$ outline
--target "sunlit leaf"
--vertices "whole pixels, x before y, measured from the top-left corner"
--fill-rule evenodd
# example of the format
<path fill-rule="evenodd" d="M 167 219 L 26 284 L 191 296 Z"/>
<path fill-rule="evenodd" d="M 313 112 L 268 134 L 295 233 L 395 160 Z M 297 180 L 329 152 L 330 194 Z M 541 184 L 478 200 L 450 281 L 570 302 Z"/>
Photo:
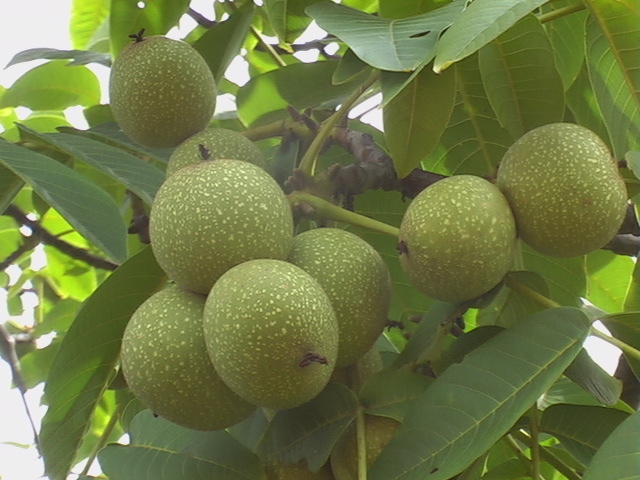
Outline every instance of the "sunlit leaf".
<path fill-rule="evenodd" d="M 59 348 L 59 352 L 55 357 L 46 383 L 45 394 L 49 407 L 44 417 L 40 436 L 41 448 L 47 473 L 52 480 L 65 479 L 88 426 L 93 412 L 113 373 L 119 354 L 121 336 L 131 315 L 140 304 L 161 287 L 166 280 L 165 273 L 158 267 L 149 247 L 131 258 L 106 279 L 83 305 Z"/>
<path fill-rule="evenodd" d="M 374 68 L 393 71 L 410 71 L 428 63 L 433 58 L 438 35 L 451 24 L 463 8 L 466 2 L 458 0 L 431 12 L 407 18 L 399 19 L 381 18 L 331 2 L 321 2 L 307 8 L 307 13 L 314 18 L 320 27 L 339 38 L 351 48 L 357 56 Z"/>
<path fill-rule="evenodd" d="M 239 89 L 236 99 L 238 107 L 238 115 L 245 124 L 250 126 L 280 119 L 287 118 L 286 106 L 290 105 L 299 110 L 307 108 L 332 108 L 339 104 L 342 99 L 351 93 L 357 88 L 357 84 L 349 83 L 336 86 L 330 82 L 337 64 L 336 60 L 312 63 L 298 63 L 279 68 L 253 78 L 245 85 Z"/>
<path fill-rule="evenodd" d="M 373 480 L 415 480 L 419 479 L 440 480 L 447 479 L 463 470 L 488 449 L 511 428 L 521 415 L 529 409 L 540 395 L 553 384 L 579 351 L 589 328 L 588 320 L 579 310 L 566 307 L 539 312 L 505 330 L 466 356 L 462 362 L 447 369 L 426 391 L 410 411 L 411 421 L 404 422 L 395 436 L 373 464 L 369 478 Z"/>
<path fill-rule="evenodd" d="M 127 0 L 111 0 L 111 6 L 109 20 L 112 52 L 115 56 L 126 45 L 132 41 L 129 35 L 135 34 L 144 28 L 146 36 L 155 35 L 162 35 L 168 32 L 173 26 L 177 25 L 180 18 L 186 11 L 189 5 L 190 0 L 157 0 L 142 2 Z"/>
<path fill-rule="evenodd" d="M 311 471 L 315 471 L 325 464 L 329 457 L 332 447 L 356 415 L 357 400 L 354 394 L 346 386 L 336 383 L 330 383 L 317 397 L 305 404 L 296 408 L 277 412 L 257 447 L 257 451 L 260 456 L 281 461 L 285 463 L 295 463 L 305 458 Z"/>
<path fill-rule="evenodd" d="M 256 457 L 224 430 L 209 432 L 186 429 L 155 416 L 148 410 L 144 410 L 135 416 L 130 425 L 130 445 L 112 444 L 101 450 L 98 457 L 102 468 L 111 480 L 209 480 L 217 478 L 228 480 L 267 480 Z"/>
<path fill-rule="evenodd" d="M 228 19 L 212 27 L 192 45 L 201 54 L 209 66 L 217 83 L 220 81 L 231 62 L 239 53 L 249 31 L 254 14 L 253 4 L 249 2 L 240 8 Z"/>
<path fill-rule="evenodd" d="M 59 211 L 74 228 L 113 259 L 121 262 L 127 257 L 125 240 L 126 230 L 123 219 L 115 203 L 105 192 L 78 173 L 50 158 L 40 154 L 0 140 L 0 162 L 9 168 L 24 181 L 33 187 L 34 191 L 48 203 Z"/>
<path fill-rule="evenodd" d="M 386 140 L 398 177 L 402 178 L 409 174 L 438 144 L 442 134 L 449 121 L 453 107 L 456 93 L 455 70 L 437 75 L 427 68 L 425 68 L 385 106 L 383 114 Z"/>
<path fill-rule="evenodd" d="M 282 42 L 289 43 L 293 42 L 310 24 L 311 20 L 305 13 L 305 8 L 321 0 L 265 0 L 264 4 L 272 28 Z"/>
<path fill-rule="evenodd" d="M 547 1 L 548 0 L 514 0 L 507 2 L 500 0 L 475 0 L 457 17 L 451 26 L 439 39 L 436 50 L 436 55 L 433 68 L 437 72 L 444 70 L 456 62 L 472 54 L 507 30 L 518 21 Z"/>
<path fill-rule="evenodd" d="M 61 110 L 67 107 L 77 105 L 92 105 L 100 102 L 100 86 L 96 75 L 85 66 L 68 66 L 66 62 L 60 61 L 51 61 L 30 70 L 17 80 L 5 93 L 0 100 L 0 108 L 10 106 L 21 106 L 36 110 Z"/>
<path fill-rule="evenodd" d="M 605 250 L 598 250 L 586 256 L 586 264 L 588 275 L 588 285 L 587 299 L 605 312 L 613 313 L 622 311 L 624 300 L 629 288 L 635 263 L 631 257 L 615 254 Z"/>
<path fill-rule="evenodd" d="M 604 442 L 593 458 L 584 473 L 583 480 L 618 480 L 622 479 L 635 480 L 640 479 L 640 452 L 638 451 L 637 440 L 640 436 L 640 412 L 636 412 L 621 423 Z"/>
<path fill-rule="evenodd" d="M 630 286 L 624 301 L 624 310 L 627 311 L 634 311 L 632 310 L 640 311 L 640 262 L 636 262 L 631 278 Z"/>
<path fill-rule="evenodd" d="M 604 0 L 588 0 L 588 4 L 591 14 L 587 20 L 586 51 L 587 64 L 593 90 L 612 142 L 613 152 L 616 158 L 622 158 L 627 151 L 640 148 L 640 77 L 637 60 L 640 55 L 640 15 L 630 2 L 621 1 L 615 2 Z"/>
<path fill-rule="evenodd" d="M 537 19 L 532 15 L 528 15 L 485 46 L 479 52 L 479 64 L 487 96 L 501 124 L 515 138 L 536 127 L 549 123 L 562 121 L 564 113 L 564 91 L 561 78 L 556 69 L 551 46 L 543 28 Z"/>
<path fill-rule="evenodd" d="M 89 47 L 98 29 L 107 19 L 109 12 L 110 0 L 74 0 L 72 3 L 72 8 L 69 32 L 74 48 L 81 49 L 85 49 Z"/>

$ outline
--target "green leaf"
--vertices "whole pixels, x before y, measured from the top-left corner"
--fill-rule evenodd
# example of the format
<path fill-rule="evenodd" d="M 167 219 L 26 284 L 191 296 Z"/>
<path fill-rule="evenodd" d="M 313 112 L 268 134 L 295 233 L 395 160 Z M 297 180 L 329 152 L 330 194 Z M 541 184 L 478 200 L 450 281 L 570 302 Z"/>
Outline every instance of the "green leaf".
<path fill-rule="evenodd" d="M 600 319 L 602 322 L 613 335 L 617 339 L 630 345 L 635 349 L 640 350 L 640 324 L 638 321 L 640 310 L 631 312 L 608 315 Z M 640 378 L 640 360 L 625 353 L 625 357 L 637 378 Z"/>
<path fill-rule="evenodd" d="M 457 17 L 449 29 L 442 35 L 437 44 L 435 60 L 433 69 L 437 72 L 444 70 L 456 62 L 472 54 L 507 30 L 518 21 L 547 1 L 548 0 L 514 0 L 507 2 L 500 0 L 475 0 Z"/>
<path fill-rule="evenodd" d="M 569 378 L 575 383 L 579 385 L 591 394 L 602 404 L 611 406 L 616 404 L 620 398 L 622 387 L 621 382 L 610 375 L 596 363 L 585 349 L 582 349 L 564 373 Z"/>
<path fill-rule="evenodd" d="M 209 480 L 217 478 L 228 480 L 267 480 L 265 475 L 255 456 L 224 430 L 208 432 L 187 429 L 171 423 L 159 417 L 155 417 L 150 410 L 144 410 L 135 416 L 130 425 L 130 445 L 110 444 L 100 451 L 98 458 L 103 471 L 112 480 Z"/>
<path fill-rule="evenodd" d="M 28 130 L 29 134 L 36 137 L 73 158 L 84 162 L 113 178 L 124 185 L 149 205 L 150 205 L 157 191 L 165 179 L 164 173 L 159 169 L 123 150 L 92 139 L 85 136 L 64 133 L 46 134 L 40 134 L 32 130 Z"/>
<path fill-rule="evenodd" d="M 586 54 L 590 80 L 611 140 L 614 156 L 621 159 L 627 151 L 640 148 L 640 76 L 638 72 L 638 58 L 640 54 L 640 15 L 630 2 L 621 1 L 613 2 L 606 0 L 587 0 L 591 14 L 588 18 L 586 32 Z"/>
<path fill-rule="evenodd" d="M 458 174 L 490 175 L 494 173 L 498 163 L 512 142 L 511 135 L 500 124 L 488 100 L 479 70 L 477 54 L 460 61 L 456 66 L 456 79 L 457 95 L 453 111 L 447 127 L 443 133 L 437 148 L 421 163 L 425 170 L 449 175 Z"/>
<path fill-rule="evenodd" d="M 640 151 L 630 151 L 625 154 L 625 159 L 627 162 L 628 167 L 633 173 L 637 179 L 640 179 Z"/>
<path fill-rule="evenodd" d="M 51 366 L 45 389 L 45 394 L 49 407 L 43 419 L 40 440 L 46 471 L 52 480 L 62 480 L 66 478 L 90 421 L 93 411 L 112 377 L 119 353 L 121 337 L 128 320 L 137 307 L 166 282 L 166 276 L 156 263 L 149 246 L 112 273 L 85 302 L 67 333 Z"/>
<path fill-rule="evenodd" d="M 589 330 L 589 323 L 583 313 L 573 308 L 565 307 L 542 311 L 531 316 L 499 334 L 466 356 L 461 363 L 451 366 L 431 385 L 416 403 L 397 433 L 372 466 L 369 478 L 373 480 L 415 480 L 419 479 L 444 480 L 460 472 L 486 451 L 514 425 L 520 416 L 534 404 L 537 398 L 554 383 L 577 354 Z"/>
<path fill-rule="evenodd" d="M 0 100 L 0 108 L 11 106 L 21 106 L 36 110 L 62 110 L 73 105 L 82 105 L 86 106 L 100 103 L 100 86 L 96 75 L 85 66 L 70 66 L 64 61 L 52 61 L 29 70 L 22 76 L 8 89 Z"/>
<path fill-rule="evenodd" d="M 109 22 L 112 52 L 115 56 L 124 46 L 132 41 L 129 35 L 138 33 L 141 29 L 145 29 L 145 36 L 162 35 L 178 24 L 180 18 L 187 10 L 190 0 L 158 0 L 142 2 L 127 0 L 110 0 L 111 8 L 109 18 Z M 137 5 L 144 4 L 142 8 Z"/>
<path fill-rule="evenodd" d="M 541 431 L 554 435 L 561 441 L 561 445 L 565 448 L 579 461 L 584 465 L 588 464 L 595 453 L 606 439 L 617 426 L 629 416 L 629 414 L 616 409 L 597 406 L 573 405 L 553 405 L 543 411 L 540 423 Z"/>
<path fill-rule="evenodd" d="M 363 12 L 330 2 L 321 2 L 307 8 L 307 14 L 314 18 L 319 26 L 346 43 L 361 60 L 375 68 L 392 71 L 411 71 L 433 60 L 437 40 L 442 31 L 448 28 L 464 7 L 465 1 L 456 1 L 431 12 L 403 19 L 390 19 L 377 17 Z"/>
<path fill-rule="evenodd" d="M 9 205 L 25 183 L 20 178 L 20 177 L 14 174 L 13 172 L 2 165 L 0 165 L 0 212 L 4 212 Z"/>
<path fill-rule="evenodd" d="M 449 122 L 456 95 L 455 69 L 439 75 L 434 73 L 429 69 L 423 68 L 408 85 L 403 88 L 385 107 L 383 113 L 386 140 L 398 177 L 403 178 L 411 172 L 438 144 L 445 128 Z"/>
<path fill-rule="evenodd" d="M 635 310 L 640 311 L 640 262 L 636 261 L 632 275 L 630 285 L 624 301 L 624 311 L 630 311 Z"/>
<path fill-rule="evenodd" d="M 563 258 L 558 258 L 545 256 L 528 247 L 523 244 L 522 252 L 524 267 L 540 275 L 548 285 L 550 298 L 555 301 L 563 305 L 572 306 L 577 306 L 582 305 L 581 297 L 586 296 L 587 284 L 587 279 L 585 267 L 585 257 Z"/>
<path fill-rule="evenodd" d="M 575 122 L 592 130 L 604 141 L 610 145 L 609 135 L 605 125 L 591 85 L 587 68 L 585 63 L 574 82 L 566 93 L 567 106 Z"/>
<path fill-rule="evenodd" d="M 118 262 L 124 261 L 127 257 L 126 246 L 126 228 L 117 206 L 109 195 L 78 173 L 50 158 L 40 154 L 4 141 L 0 141 L 0 161 L 34 189 L 39 196 L 61 213 L 66 220 L 82 235 L 106 253 L 109 257 Z"/>
<path fill-rule="evenodd" d="M 556 18 L 544 25 L 550 40 L 557 70 L 562 79 L 565 91 L 568 90 L 578 76 L 584 64 L 585 58 L 584 45 L 585 27 L 585 23 L 588 12 L 585 10 Z M 554 8 L 544 9 L 545 13 L 564 7 L 575 4 L 574 0 L 563 0 L 560 2 L 557 1 L 552 4 Z"/>
<path fill-rule="evenodd" d="M 7 67 L 19 63 L 42 59 L 63 60 L 71 60 L 68 65 L 84 65 L 92 63 L 100 64 L 108 67 L 112 64 L 110 55 L 103 53 L 81 50 L 62 50 L 51 48 L 34 48 L 20 52 L 13 57 L 7 65 Z"/>
<path fill-rule="evenodd" d="M 638 449 L 638 438 L 640 438 L 640 412 L 636 412 L 621 423 L 605 441 L 595 455 L 583 475 L 583 480 L 635 480 L 640 479 L 640 453 Z"/>
<path fill-rule="evenodd" d="M 249 31 L 254 14 L 254 10 L 253 3 L 248 2 L 231 15 L 229 19 L 217 24 L 211 28 L 192 45 L 203 57 L 209 66 L 214 76 L 216 82 L 220 82 L 231 62 L 240 52 Z"/>
<path fill-rule="evenodd" d="M 110 0 L 74 0 L 72 3 L 72 8 L 69 32 L 74 48 L 79 49 L 85 49 L 89 47 L 96 33 L 100 27 L 108 18 L 109 12 Z"/>
<path fill-rule="evenodd" d="M 327 462 L 333 446 L 338 439 L 354 418 L 357 406 L 357 400 L 354 394 L 345 386 L 337 383 L 330 383 L 318 396 L 309 402 L 297 408 L 278 411 L 272 420 L 256 451 L 263 458 L 273 459 L 286 463 L 295 463 L 306 458 L 310 471 L 316 471 Z"/>
<path fill-rule="evenodd" d="M 389 417 L 402 422 L 405 418 L 407 411 L 424 392 L 428 386 L 432 383 L 433 379 L 425 376 L 406 371 L 394 370 L 383 370 L 372 375 L 364 384 L 359 394 L 360 401 L 367 414 Z"/>
<path fill-rule="evenodd" d="M 342 99 L 350 94 L 357 88 L 357 84 L 351 82 L 336 86 L 331 83 L 333 73 L 337 65 L 337 61 L 324 61 L 313 63 L 298 63 L 282 67 L 254 77 L 246 84 L 239 89 L 236 99 L 239 117 L 246 126 L 253 126 L 289 117 L 285 109 L 290 105 L 299 110 L 307 108 L 332 108 L 339 104 Z"/>
<path fill-rule="evenodd" d="M 534 15 L 527 15 L 522 19 L 479 51 L 479 65 L 487 96 L 500 123 L 515 138 L 536 127 L 546 124 L 561 121 L 564 114 L 564 91 L 561 78 L 556 69 L 551 46 L 542 26 Z"/>
<path fill-rule="evenodd" d="M 272 28 L 280 40 L 285 43 L 292 43 L 308 26 L 311 22 L 311 18 L 305 14 L 305 8 L 321 0 L 265 0 L 264 5 Z"/>
<path fill-rule="evenodd" d="M 629 288 L 632 274 L 635 264 L 634 260 L 628 256 L 618 255 L 605 250 L 598 250 L 586 256 L 586 264 L 588 276 L 588 292 L 586 298 L 592 303 L 605 312 L 613 313 L 622 311 L 625 297 Z"/>

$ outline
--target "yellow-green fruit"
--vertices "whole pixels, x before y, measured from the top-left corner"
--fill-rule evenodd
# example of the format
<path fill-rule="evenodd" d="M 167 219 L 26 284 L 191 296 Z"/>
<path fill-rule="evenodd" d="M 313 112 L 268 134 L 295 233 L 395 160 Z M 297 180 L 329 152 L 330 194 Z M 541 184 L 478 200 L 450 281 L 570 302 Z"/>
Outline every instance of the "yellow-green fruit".
<path fill-rule="evenodd" d="M 265 471 L 267 476 L 267 480 L 334 480 L 330 465 L 327 463 L 318 472 L 311 472 L 307 466 L 306 461 L 303 460 L 294 464 L 273 463 L 265 466 Z"/>
<path fill-rule="evenodd" d="M 493 184 L 479 177 L 470 175 L 458 175 L 441 180 L 421 191 L 407 208 L 400 227 L 398 250 L 402 268 L 416 288 L 429 296 L 443 301 L 460 302 L 475 298 L 485 293 L 498 284 L 511 267 L 516 236 L 515 221 L 506 199 Z"/>
<path fill-rule="evenodd" d="M 260 149 L 242 134 L 231 130 L 220 128 L 209 128 L 193 135 L 176 147 L 169 160 L 166 170 L 167 177 L 176 171 L 186 166 L 198 163 L 204 160 L 233 159 L 247 161 L 263 168 L 265 167 L 265 159 Z"/>
<path fill-rule="evenodd" d="M 330 461 L 335 480 L 357 480 L 362 477 L 358 477 L 358 453 L 356 431 L 355 426 L 353 423 L 347 430 L 337 443 L 331 454 Z M 392 418 L 369 415 L 365 415 L 366 463 L 368 468 L 373 463 L 383 449 L 389 442 L 401 423 Z"/>
<path fill-rule="evenodd" d="M 243 263 L 229 270 L 216 282 L 207 298 L 203 319 L 205 339 L 208 351 L 216 370 L 229 387 L 250 403 L 274 409 L 292 408 L 313 399 L 326 385 L 334 369 L 338 346 L 338 326 L 330 301 L 317 281 L 298 267 L 282 260 L 259 259 Z"/>
<path fill-rule="evenodd" d="M 135 311 L 124 332 L 121 353 L 121 366 L 129 388 L 142 403 L 156 414 L 170 421 L 185 427 L 200 430 L 215 430 L 231 426 L 247 417 L 256 408 L 230 390 L 217 374 L 208 356 L 202 330 L 202 317 L 206 297 L 183 290 L 175 286 L 171 286 L 154 294 Z"/>
<path fill-rule="evenodd" d="M 338 320 L 340 337 L 338 354 L 337 367 L 343 367 L 354 363 L 368 351 L 382 332 L 387 323 L 391 296 L 391 281 L 388 268 L 376 250 L 355 234 L 337 228 L 319 228 L 304 232 L 294 237 L 293 246 L 287 260 L 306 271 L 319 282 L 331 301 Z"/>
<path fill-rule="evenodd" d="M 567 123 L 555 123 L 542 126 L 528 132 L 515 142 L 504 155 L 498 171 L 497 184 L 509 201 L 517 223 L 519 237 L 542 254 L 559 257 L 569 257 L 583 255 L 602 247 L 616 234 L 624 218 L 627 204 L 627 195 L 624 183 L 607 146 L 593 131 L 579 125 Z"/>
<path fill-rule="evenodd" d="M 150 236 L 154 253 L 159 264 L 176 283 L 186 289 L 200 293 L 207 294 L 217 279 L 230 268 L 244 261 L 259 258 L 285 259 L 289 252 L 293 237 L 293 221 L 290 206 L 278 184 L 262 169 L 250 163 L 238 160 L 222 159 L 202 162 L 179 170 L 167 179 L 156 194 L 150 213 Z"/>
<path fill-rule="evenodd" d="M 152 36 L 141 39 L 136 38 L 134 42 L 126 46 L 114 60 L 110 75 L 109 91 L 111 107 L 114 118 L 121 128 L 132 140 L 149 147 L 173 147 L 207 126 L 212 117 L 216 102 L 216 88 L 213 76 L 207 64 L 198 52 L 187 43 L 162 36 Z"/>

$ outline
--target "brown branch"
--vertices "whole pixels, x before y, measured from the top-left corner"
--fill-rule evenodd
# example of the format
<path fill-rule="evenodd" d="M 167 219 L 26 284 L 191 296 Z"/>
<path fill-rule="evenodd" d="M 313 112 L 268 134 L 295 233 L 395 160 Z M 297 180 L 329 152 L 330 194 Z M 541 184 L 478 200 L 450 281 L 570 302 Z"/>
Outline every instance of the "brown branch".
<path fill-rule="evenodd" d="M 211 28 L 217 24 L 217 22 L 213 20 L 208 19 L 207 17 L 190 7 L 187 11 L 187 15 L 191 17 L 198 25 L 207 28 Z"/>
<path fill-rule="evenodd" d="M 13 252 L 6 257 L 0 264 L 0 271 L 3 271 L 15 262 L 20 256 L 29 251 L 33 249 L 40 243 L 40 237 L 36 234 L 34 234 L 29 237 L 23 235 L 23 243 Z"/>
<path fill-rule="evenodd" d="M 108 260 L 92 254 L 86 250 L 75 246 L 67 242 L 52 234 L 41 226 L 38 222 L 30 219 L 15 205 L 10 205 L 3 214 L 5 214 L 12 217 L 20 224 L 28 227 L 39 238 L 40 242 L 51 246 L 71 257 L 84 262 L 96 268 L 107 270 L 114 270 L 119 266 Z"/>

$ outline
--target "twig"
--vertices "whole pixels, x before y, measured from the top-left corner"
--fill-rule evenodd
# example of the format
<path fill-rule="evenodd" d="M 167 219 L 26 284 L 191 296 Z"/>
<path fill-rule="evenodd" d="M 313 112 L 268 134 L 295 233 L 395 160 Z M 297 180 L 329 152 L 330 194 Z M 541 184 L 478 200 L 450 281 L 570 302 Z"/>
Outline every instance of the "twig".
<path fill-rule="evenodd" d="M 3 271 L 11 265 L 23 254 L 33 249 L 40 243 L 40 237 L 36 234 L 29 236 L 23 236 L 23 243 L 12 253 L 7 256 L 0 264 L 0 271 Z"/>
<path fill-rule="evenodd" d="M 575 2 L 577 3 L 553 10 L 537 16 L 540 23 L 545 23 L 582 10 L 586 8 L 583 2 Z"/>
<path fill-rule="evenodd" d="M 119 266 L 108 260 L 92 254 L 86 250 L 75 246 L 62 240 L 45 229 L 36 221 L 29 219 L 16 205 L 11 205 L 6 209 L 5 214 L 11 216 L 20 224 L 26 226 L 31 229 L 34 234 L 37 235 L 42 243 L 50 245 L 69 256 L 76 259 L 84 262 L 96 268 L 107 270 L 114 270 Z"/>
<path fill-rule="evenodd" d="M 4 325 L 0 324 L 0 350 L 8 363 L 11 371 L 13 381 L 20 394 L 27 418 L 30 424 L 34 438 L 34 442 L 39 452 L 40 448 L 39 438 L 35 422 L 29 408 L 26 398 L 27 389 L 22 374 L 17 354 L 15 348 L 15 341 L 13 337 Z"/>

